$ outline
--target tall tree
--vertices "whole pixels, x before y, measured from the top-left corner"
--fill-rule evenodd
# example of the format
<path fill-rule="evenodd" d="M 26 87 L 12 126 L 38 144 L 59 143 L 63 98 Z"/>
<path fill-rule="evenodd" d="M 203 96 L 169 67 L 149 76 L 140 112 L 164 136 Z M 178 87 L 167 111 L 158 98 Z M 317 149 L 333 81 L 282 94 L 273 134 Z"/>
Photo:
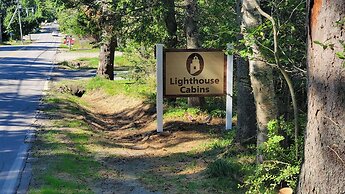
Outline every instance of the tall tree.
<path fill-rule="evenodd" d="M 251 49 L 251 54 L 249 58 L 249 72 L 250 76 L 251 84 L 253 91 L 256 109 L 256 115 L 258 131 L 257 134 L 257 144 L 259 148 L 267 139 L 267 125 L 269 121 L 277 117 L 277 109 L 275 93 L 273 79 L 272 67 L 266 63 L 260 50 L 259 47 L 250 35 L 250 31 L 257 27 L 261 24 L 261 17 L 259 13 L 255 8 L 258 3 L 257 0 L 242 0 L 241 4 L 242 22 L 241 29 L 242 27 L 242 33 L 244 37 L 246 46 Z M 258 162 L 262 162 L 263 158 L 262 154 L 258 151 Z"/>
<path fill-rule="evenodd" d="M 198 20 L 198 13 L 197 0 L 185 0 L 186 14 L 185 22 L 185 26 L 187 45 L 187 49 L 196 49 L 200 47 L 199 36 L 198 28 L 197 24 Z M 205 99 L 202 97 L 189 97 L 188 100 L 188 105 L 191 106 L 201 106 L 205 103 Z"/>
<path fill-rule="evenodd" d="M 100 19 L 99 21 L 102 27 L 102 39 L 101 43 L 99 60 L 99 64 L 96 75 L 112 80 L 114 79 L 114 68 L 115 50 L 116 46 L 115 25 L 115 10 L 116 4 L 114 0 L 109 1 L 107 0 L 102 0 L 104 1 L 100 1 Z"/>
<path fill-rule="evenodd" d="M 163 0 L 162 3 L 163 3 L 163 7 L 166 9 L 164 15 L 164 20 L 166 27 L 168 35 L 166 46 L 169 48 L 176 48 L 178 42 L 177 35 L 177 27 L 175 7 L 175 0 Z"/>
<path fill-rule="evenodd" d="M 236 58 L 237 70 L 236 68 L 237 78 L 237 125 L 236 140 L 241 143 L 252 142 L 256 139 L 255 137 L 257 128 L 256 125 L 256 113 L 254 101 L 254 96 L 253 96 L 249 74 L 249 64 L 248 59 L 239 56 Z M 241 14 L 242 0 L 237 1 L 236 11 L 238 16 L 237 21 L 240 25 L 242 20 Z M 244 37 L 239 35 L 238 40 L 240 41 Z M 242 33 L 244 30 L 242 27 Z"/>
<path fill-rule="evenodd" d="M 256 133 L 257 129 L 256 122 L 256 113 L 254 101 L 254 96 L 253 96 L 251 84 L 249 76 L 249 61 L 241 57 L 236 57 L 237 71 L 236 69 L 237 77 L 237 122 L 236 141 L 242 143 L 246 143 L 253 142 L 256 138 Z"/>
<path fill-rule="evenodd" d="M 308 60 L 307 64 L 308 74 L 308 120 L 305 141 L 305 158 L 300 177 L 299 189 L 298 193 L 306 193 L 310 194 L 323 193 L 345 193 L 345 187 L 345 130 L 345 71 L 344 67 L 345 53 L 345 46 L 344 42 L 345 38 L 345 5 L 344 0 L 336 0 L 332 1 L 324 0 L 308 0 L 307 3 L 309 16 L 308 21 Z"/>

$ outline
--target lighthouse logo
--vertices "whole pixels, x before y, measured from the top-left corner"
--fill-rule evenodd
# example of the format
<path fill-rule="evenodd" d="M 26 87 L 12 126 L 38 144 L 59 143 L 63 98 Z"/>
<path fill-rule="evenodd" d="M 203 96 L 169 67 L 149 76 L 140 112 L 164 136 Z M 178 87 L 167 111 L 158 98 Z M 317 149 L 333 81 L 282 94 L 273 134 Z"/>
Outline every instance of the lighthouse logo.
<path fill-rule="evenodd" d="M 201 55 L 197 53 L 193 53 L 187 58 L 186 65 L 187 71 L 188 71 L 190 75 L 195 76 L 199 75 L 202 72 L 204 68 L 204 61 Z"/>

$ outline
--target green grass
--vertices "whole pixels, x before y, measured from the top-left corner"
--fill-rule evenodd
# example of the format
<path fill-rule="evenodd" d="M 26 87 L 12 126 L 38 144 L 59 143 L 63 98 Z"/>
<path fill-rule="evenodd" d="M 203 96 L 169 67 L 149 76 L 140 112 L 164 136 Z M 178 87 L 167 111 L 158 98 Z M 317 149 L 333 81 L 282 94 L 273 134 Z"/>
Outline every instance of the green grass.
<path fill-rule="evenodd" d="M 88 126 L 83 120 L 75 119 L 76 116 L 82 113 L 82 110 L 78 110 L 77 103 L 82 100 L 69 95 L 57 94 L 52 93 L 43 100 L 49 105 L 50 103 L 55 109 L 54 114 L 49 111 L 46 113 L 61 116 L 63 116 L 63 119 L 52 117 L 52 125 L 46 128 L 38 134 L 38 142 L 33 145 L 34 157 L 38 158 L 41 163 L 33 164 L 34 179 L 40 184 L 30 187 L 29 194 L 44 193 L 86 193 L 84 194 L 92 193 L 92 184 L 99 179 L 98 171 L 100 170 L 101 164 L 91 156 L 88 146 L 90 144 L 93 133 L 90 130 Z"/>
<path fill-rule="evenodd" d="M 24 45 L 22 44 L 27 45 L 32 43 L 32 41 L 26 40 L 23 41 L 23 43 L 19 40 L 12 40 L 10 41 L 6 41 L 2 43 L 0 43 L 0 47 L 2 45 L 10 45 L 14 46 L 19 45 Z"/>
<path fill-rule="evenodd" d="M 154 93 L 154 87 L 146 84 L 135 83 L 127 80 L 117 80 L 113 81 L 96 77 L 95 78 L 89 79 L 86 83 L 86 89 L 87 91 L 98 90 L 102 90 L 107 94 L 112 96 L 122 94 L 124 94 L 131 97 L 144 99 L 148 97 Z"/>
<path fill-rule="evenodd" d="M 187 113 L 192 116 L 194 117 L 198 115 L 201 111 L 199 108 L 191 108 L 183 106 L 181 107 L 167 107 L 164 113 L 164 118 L 172 118 L 170 119 L 177 118 L 183 118 L 186 114 Z"/>
<path fill-rule="evenodd" d="M 87 185 L 81 183 L 77 183 L 74 181 L 66 180 L 59 178 L 58 178 L 53 175 L 45 175 L 43 179 L 45 180 L 46 184 L 45 186 L 39 189 L 34 189 L 29 191 L 30 194 L 61 194 L 72 193 L 89 194 L 94 193 L 87 186 Z"/>

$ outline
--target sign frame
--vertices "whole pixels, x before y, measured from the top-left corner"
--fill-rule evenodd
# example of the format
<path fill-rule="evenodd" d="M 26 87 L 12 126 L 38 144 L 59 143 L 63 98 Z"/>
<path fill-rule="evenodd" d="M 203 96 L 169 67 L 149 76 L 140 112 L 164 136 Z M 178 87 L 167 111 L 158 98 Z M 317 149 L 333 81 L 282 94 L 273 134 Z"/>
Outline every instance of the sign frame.
<path fill-rule="evenodd" d="M 168 49 L 164 48 L 163 51 L 163 94 L 164 98 L 168 98 L 185 97 L 200 97 L 219 96 L 225 96 L 227 93 L 227 56 L 223 49 Z M 166 68 L 167 63 L 166 58 L 166 53 L 169 52 L 192 52 L 197 53 L 204 52 L 222 52 L 224 56 L 223 65 L 223 92 L 218 94 L 188 94 L 182 95 L 184 94 L 172 95 L 167 95 L 166 92 L 166 72 L 167 66 Z"/>

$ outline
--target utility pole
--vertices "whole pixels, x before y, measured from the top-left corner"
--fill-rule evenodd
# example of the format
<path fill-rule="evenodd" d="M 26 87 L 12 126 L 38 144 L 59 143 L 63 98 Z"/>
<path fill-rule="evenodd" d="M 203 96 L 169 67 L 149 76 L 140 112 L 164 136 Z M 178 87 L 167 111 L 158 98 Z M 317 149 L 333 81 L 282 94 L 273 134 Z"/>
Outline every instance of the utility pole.
<path fill-rule="evenodd" d="M 2 4 L 2 0 L 0 0 L 1 5 L 0 3 L 0 43 L 4 42 L 3 41 L 2 36 L 3 35 L 2 28 L 2 21 L 3 15 L 2 8 L 4 7 L 1 6 Z"/>
<path fill-rule="evenodd" d="M 18 0 L 17 7 L 19 9 L 18 12 L 18 17 L 19 21 L 20 31 L 21 40 L 22 44 L 24 44 L 23 41 L 23 34 L 22 29 L 21 16 L 21 12 L 22 6 L 19 0 Z"/>
<path fill-rule="evenodd" d="M 22 6 L 20 2 L 18 1 L 20 0 L 16 0 L 17 5 L 13 15 L 12 16 L 12 17 L 9 23 L 8 28 L 10 28 L 10 24 L 11 25 L 16 14 L 18 13 L 19 24 L 20 30 L 20 37 L 22 44 L 24 44 L 23 41 L 23 34 L 22 30 L 21 17 L 20 13 L 21 11 Z"/>
<path fill-rule="evenodd" d="M 4 42 L 3 41 L 2 36 L 3 33 L 2 32 L 2 10 L 0 10 L 0 43 Z"/>

